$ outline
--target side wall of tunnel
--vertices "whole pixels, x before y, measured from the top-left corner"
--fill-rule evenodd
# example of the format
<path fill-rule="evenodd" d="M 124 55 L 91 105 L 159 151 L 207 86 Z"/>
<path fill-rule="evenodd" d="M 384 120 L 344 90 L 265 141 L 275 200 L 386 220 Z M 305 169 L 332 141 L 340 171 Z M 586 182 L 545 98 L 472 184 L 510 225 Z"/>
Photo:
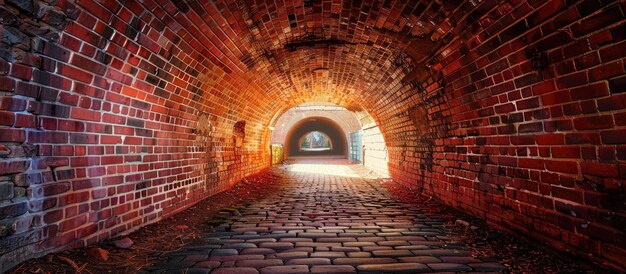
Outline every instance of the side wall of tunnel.
<path fill-rule="evenodd" d="M 271 117 L 259 111 L 273 102 L 260 95 L 254 102 L 244 99 L 267 91 L 268 87 L 255 85 L 247 73 L 238 73 L 243 65 L 230 60 L 230 51 L 212 46 L 218 38 L 199 31 L 193 24 L 201 19 L 185 14 L 190 8 L 180 1 L 122 1 L 75 1 L 1 1 L 0 78 L 0 273 L 26 259 L 53 251 L 83 246 L 133 231 L 139 227 L 171 215 L 211 195 L 227 189 L 244 176 L 257 172 L 269 165 L 269 133 L 267 123 Z"/>
<path fill-rule="evenodd" d="M 362 126 L 362 144 L 364 148 L 362 157 L 363 159 L 363 164 L 383 178 L 389 178 L 389 157 L 387 145 L 386 146 L 384 135 L 382 134 L 380 126 L 372 119 L 371 115 L 364 111 L 358 111 L 354 113 Z"/>
<path fill-rule="evenodd" d="M 520 1 L 498 5 L 493 1 L 485 1 L 469 21 L 459 21 L 451 31 L 454 36 L 428 63 L 427 72 L 417 72 L 407 64 L 405 70 L 419 75 L 388 82 L 388 96 L 384 98 L 384 104 L 367 106 L 384 131 L 390 155 L 390 172 L 394 180 L 486 220 L 491 224 L 527 235 L 558 248 L 624 270 L 626 259 L 626 152 L 626 77 L 625 72 L 626 42 L 625 3 L 621 1 L 591 5 L 586 1 L 567 3 L 563 1 Z"/>

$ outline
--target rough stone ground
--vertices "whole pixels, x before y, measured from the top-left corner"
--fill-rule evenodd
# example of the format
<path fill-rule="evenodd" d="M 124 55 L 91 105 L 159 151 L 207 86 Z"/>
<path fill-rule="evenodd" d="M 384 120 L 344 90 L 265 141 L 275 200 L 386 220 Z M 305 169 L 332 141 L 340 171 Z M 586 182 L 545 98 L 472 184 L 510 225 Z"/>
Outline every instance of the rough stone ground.
<path fill-rule="evenodd" d="M 110 252 L 110 258 L 107 262 L 85 255 L 87 248 L 65 252 L 25 262 L 9 273 L 131 273 L 135 272 L 154 273 L 337 273 L 438 272 L 597 273 L 602 271 L 558 254 L 543 245 L 518 238 L 507 233 L 489 228 L 482 222 L 390 183 L 380 184 L 369 170 L 359 165 L 346 165 L 343 160 L 300 160 L 246 179 L 229 191 L 215 196 L 173 217 L 143 228 L 129 236 L 135 243 L 132 249 L 118 249 L 105 242 L 97 246 Z"/>
<path fill-rule="evenodd" d="M 410 272 L 507 272 L 519 270 L 533 272 L 585 272 L 585 267 L 569 267 L 564 264 L 541 263 L 535 266 L 525 265 L 526 269 L 515 269 L 524 264 L 514 263 L 503 264 L 506 260 L 495 256 L 494 249 L 477 243 L 476 239 L 467 242 L 471 237 L 449 228 L 450 224 L 454 227 L 458 217 L 433 208 L 438 204 L 400 202 L 401 198 L 392 196 L 374 180 L 367 178 L 367 172 L 360 166 L 345 165 L 341 159 L 322 164 L 319 160 L 301 161 L 280 168 L 283 179 L 279 182 L 281 190 L 234 213 L 228 222 L 218 225 L 216 231 L 203 236 L 202 240 L 170 254 L 165 262 L 143 269 L 145 273 L 367 273 Z"/>

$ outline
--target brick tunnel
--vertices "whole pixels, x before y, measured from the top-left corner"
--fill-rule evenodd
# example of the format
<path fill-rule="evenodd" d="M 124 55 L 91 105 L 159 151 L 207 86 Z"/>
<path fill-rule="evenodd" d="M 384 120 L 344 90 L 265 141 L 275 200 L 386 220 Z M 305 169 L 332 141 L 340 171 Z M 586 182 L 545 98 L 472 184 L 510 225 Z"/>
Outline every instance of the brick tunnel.
<path fill-rule="evenodd" d="M 302 137 L 317 130 L 333 142 L 330 150 L 316 153 L 340 157 L 374 170 L 394 185 L 431 198 L 497 227 L 515 232 L 607 269 L 626 272 L 626 64 L 626 1 L 601 0 L 453 0 L 303 0 L 285 1 L 241 0 L 0 0 L 0 273 L 21 262 L 55 252 L 84 247 L 127 234 L 171 216 L 232 188 L 241 180 L 273 166 L 273 147 L 283 145 L 282 159 L 302 154 Z"/>

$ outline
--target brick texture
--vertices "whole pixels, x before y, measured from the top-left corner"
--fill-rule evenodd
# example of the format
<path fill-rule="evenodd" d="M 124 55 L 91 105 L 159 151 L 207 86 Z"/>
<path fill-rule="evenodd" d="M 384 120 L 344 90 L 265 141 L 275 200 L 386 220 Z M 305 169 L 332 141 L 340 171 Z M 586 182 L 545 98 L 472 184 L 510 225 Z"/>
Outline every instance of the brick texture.
<path fill-rule="evenodd" d="M 308 101 L 328 101 L 356 112 L 362 125 L 371 124 L 364 133 L 375 152 L 366 153 L 366 165 L 386 166 L 393 180 L 488 220 L 494 224 L 519 231 L 572 253 L 588 255 L 602 263 L 624 271 L 626 150 L 625 9 L 624 1 L 390 1 L 180 1 L 166 0 L 94 1 L 0 0 L 0 181 L 4 188 L 0 203 L 0 226 L 11 228 L 0 236 L 0 271 L 32 256 L 94 243 L 158 221 L 232 185 L 240 179 L 269 166 L 270 123 L 277 113 Z"/>
<path fill-rule="evenodd" d="M 412 86 L 417 93 L 406 91 L 405 96 L 380 107 L 390 110 L 405 98 L 418 97 L 417 104 L 424 105 L 429 114 L 430 128 L 428 132 L 408 139 L 395 137 L 410 135 L 406 126 L 390 128 L 390 121 L 404 121 L 403 117 L 391 118 L 397 111 L 381 118 L 381 127 L 390 147 L 390 172 L 397 181 L 486 219 L 495 225 L 515 230 L 580 255 L 591 254 L 600 263 L 624 270 L 624 260 L 622 247 L 626 238 L 622 228 L 626 223 L 624 178 L 619 152 L 626 142 L 622 121 L 625 110 L 620 82 L 624 75 L 624 52 L 616 49 L 624 40 L 624 6 L 622 2 L 607 1 L 601 5 L 585 1 L 546 1 L 514 1 L 475 13 L 471 27 L 458 27 L 452 30 L 453 39 L 442 47 L 427 62 L 432 68 L 430 77 Z M 533 52 L 541 52 L 547 60 L 542 73 L 532 66 Z M 372 113 L 385 113 L 374 109 Z M 607 250 L 620 250 L 610 254 Z"/>

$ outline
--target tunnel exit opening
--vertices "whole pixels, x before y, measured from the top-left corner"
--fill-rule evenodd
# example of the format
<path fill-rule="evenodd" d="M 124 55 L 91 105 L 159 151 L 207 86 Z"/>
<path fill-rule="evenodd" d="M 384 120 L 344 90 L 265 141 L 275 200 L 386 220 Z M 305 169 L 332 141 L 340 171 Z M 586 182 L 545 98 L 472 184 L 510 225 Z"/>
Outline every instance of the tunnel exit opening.
<path fill-rule="evenodd" d="M 300 151 L 330 151 L 333 147 L 332 142 L 332 138 L 322 132 L 318 131 L 312 131 L 300 138 L 298 142 Z"/>
<path fill-rule="evenodd" d="M 348 150 L 346 134 L 345 130 L 335 120 L 325 117 L 315 116 L 303 119 L 294 124 L 289 130 L 285 138 L 284 149 L 287 157 L 292 157 L 330 156 L 335 157 L 347 158 Z M 333 144 L 333 146 L 318 143 L 312 135 L 317 135 L 318 140 L 324 139 L 326 141 Z"/>
<path fill-rule="evenodd" d="M 317 159 L 344 159 L 348 163 L 365 165 L 379 176 L 384 178 L 389 177 L 387 148 L 382 133 L 373 118 L 366 111 L 352 111 L 334 104 L 322 102 L 312 102 L 296 106 L 283 112 L 270 124 L 272 135 L 270 141 L 272 150 L 272 164 L 277 164 L 287 159 L 296 159 L 300 160 L 308 158 Z"/>

